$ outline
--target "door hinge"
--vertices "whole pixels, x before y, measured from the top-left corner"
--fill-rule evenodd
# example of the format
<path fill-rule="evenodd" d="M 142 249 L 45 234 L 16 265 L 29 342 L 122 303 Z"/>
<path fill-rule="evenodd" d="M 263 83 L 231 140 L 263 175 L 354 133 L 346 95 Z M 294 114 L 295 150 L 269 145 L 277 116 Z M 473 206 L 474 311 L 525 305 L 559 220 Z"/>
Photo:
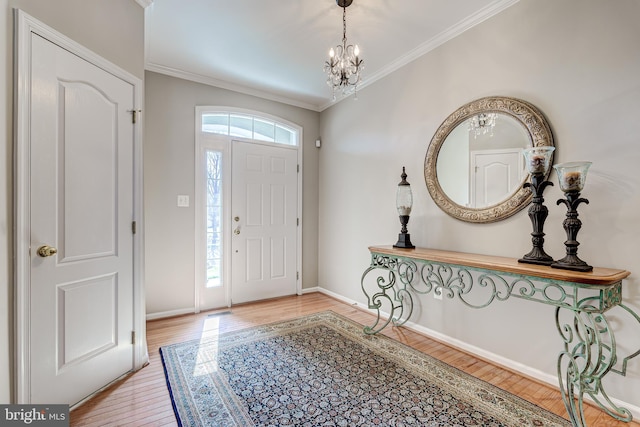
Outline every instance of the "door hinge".
<path fill-rule="evenodd" d="M 137 223 L 136 221 L 132 221 L 132 234 L 136 234 L 137 230 Z"/>
<path fill-rule="evenodd" d="M 296 280 L 299 280 L 299 272 L 296 272 Z"/>
<path fill-rule="evenodd" d="M 132 331 L 131 334 L 131 344 L 134 345 L 136 344 L 136 335 L 135 331 Z"/>
<path fill-rule="evenodd" d="M 299 218 L 297 218 L 297 222 L 296 220 L 297 226 L 299 226 L 299 221 L 300 223 Z"/>
<path fill-rule="evenodd" d="M 300 171 L 300 166 L 301 165 L 297 164 L 297 173 L 301 172 Z"/>
<path fill-rule="evenodd" d="M 128 110 L 128 112 L 132 113 L 132 123 L 135 124 L 137 123 L 137 114 L 142 112 L 140 111 L 142 110 Z"/>

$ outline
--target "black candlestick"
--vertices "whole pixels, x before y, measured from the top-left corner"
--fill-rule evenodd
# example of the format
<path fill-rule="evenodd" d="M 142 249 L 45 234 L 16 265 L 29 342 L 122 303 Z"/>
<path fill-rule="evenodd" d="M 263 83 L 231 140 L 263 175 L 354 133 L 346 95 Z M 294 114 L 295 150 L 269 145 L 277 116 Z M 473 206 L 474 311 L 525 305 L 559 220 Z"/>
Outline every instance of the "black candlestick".
<path fill-rule="evenodd" d="M 544 200 L 543 195 L 544 189 L 548 186 L 553 186 L 552 182 L 544 180 L 544 173 L 531 173 L 531 181 L 524 184 L 524 188 L 530 187 L 533 195 L 532 201 L 530 206 L 528 212 L 532 225 L 533 231 L 531 234 L 533 247 L 531 251 L 523 256 L 518 262 L 542 265 L 551 265 L 554 261 L 552 257 L 545 253 L 543 247 L 545 234 L 543 231 L 544 223 L 548 215 L 548 208 L 543 204 Z"/>
<path fill-rule="evenodd" d="M 552 264 L 551 267 L 555 268 L 586 272 L 587 271 L 592 271 L 593 267 L 589 265 L 577 256 L 577 248 L 579 243 L 576 239 L 582 224 L 578 217 L 577 206 L 583 202 L 589 204 L 588 200 L 584 198 L 580 198 L 580 192 L 576 191 L 566 191 L 566 199 L 559 199 L 557 202 L 558 205 L 562 203 L 567 207 L 567 211 L 566 218 L 563 223 L 563 227 L 566 231 L 567 239 L 564 243 L 566 248 L 566 256 Z"/>

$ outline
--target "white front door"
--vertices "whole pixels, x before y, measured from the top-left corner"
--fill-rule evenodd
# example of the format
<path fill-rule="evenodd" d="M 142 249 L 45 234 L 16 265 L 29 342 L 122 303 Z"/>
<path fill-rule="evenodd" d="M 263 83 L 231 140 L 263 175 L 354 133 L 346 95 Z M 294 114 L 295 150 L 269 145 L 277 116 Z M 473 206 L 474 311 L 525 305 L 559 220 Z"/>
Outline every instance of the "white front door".
<path fill-rule="evenodd" d="M 232 276 L 231 299 L 233 304 L 238 303 L 295 294 L 296 290 L 297 226 L 297 149 L 236 141 L 232 141 L 232 148 Z"/>
<path fill-rule="evenodd" d="M 30 242 L 29 327 L 30 331 L 29 354 L 30 402 L 35 403 L 76 403 L 133 368 L 134 360 L 132 340 L 133 320 L 133 177 L 134 133 L 131 115 L 134 105 L 134 86 L 37 35 L 32 33 L 30 120 Z"/>

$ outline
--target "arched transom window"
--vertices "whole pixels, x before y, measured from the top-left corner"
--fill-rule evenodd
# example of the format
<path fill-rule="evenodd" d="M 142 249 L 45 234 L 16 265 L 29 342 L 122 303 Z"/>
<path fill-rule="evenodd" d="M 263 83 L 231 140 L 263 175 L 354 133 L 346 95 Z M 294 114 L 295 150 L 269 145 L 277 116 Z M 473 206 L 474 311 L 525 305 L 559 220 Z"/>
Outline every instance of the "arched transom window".
<path fill-rule="evenodd" d="M 208 133 L 212 133 L 276 143 L 293 146 L 298 146 L 298 131 L 292 127 L 272 119 L 243 113 L 225 112 L 208 112 L 202 114 L 202 131 Z"/>

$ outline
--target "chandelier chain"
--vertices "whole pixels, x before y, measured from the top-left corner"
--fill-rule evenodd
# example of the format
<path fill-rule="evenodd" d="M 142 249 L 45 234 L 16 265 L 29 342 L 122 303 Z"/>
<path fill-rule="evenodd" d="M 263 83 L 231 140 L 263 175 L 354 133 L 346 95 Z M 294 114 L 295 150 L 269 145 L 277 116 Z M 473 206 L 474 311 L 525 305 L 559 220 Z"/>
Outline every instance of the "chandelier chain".
<path fill-rule="evenodd" d="M 342 42 L 343 40 L 343 45 L 346 46 L 346 40 L 347 42 L 346 33 L 346 6 L 343 6 L 343 37 Z"/>

